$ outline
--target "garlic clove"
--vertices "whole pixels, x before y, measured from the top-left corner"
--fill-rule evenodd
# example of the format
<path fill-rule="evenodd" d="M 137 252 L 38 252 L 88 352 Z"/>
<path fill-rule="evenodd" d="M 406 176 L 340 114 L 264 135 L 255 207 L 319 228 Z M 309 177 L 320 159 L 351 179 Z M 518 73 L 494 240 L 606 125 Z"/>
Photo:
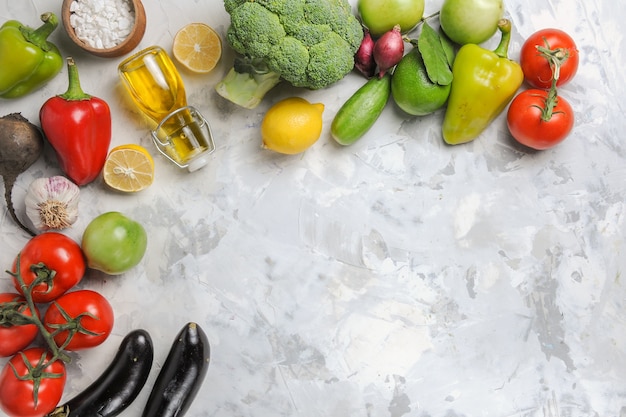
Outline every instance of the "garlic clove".
<path fill-rule="evenodd" d="M 52 176 L 54 177 L 36 179 L 30 184 L 25 198 L 26 214 L 36 228 L 42 231 L 54 229 L 62 229 L 70 227 L 78 219 L 78 206 L 80 190 L 78 186 L 68 179 L 62 176 Z"/>

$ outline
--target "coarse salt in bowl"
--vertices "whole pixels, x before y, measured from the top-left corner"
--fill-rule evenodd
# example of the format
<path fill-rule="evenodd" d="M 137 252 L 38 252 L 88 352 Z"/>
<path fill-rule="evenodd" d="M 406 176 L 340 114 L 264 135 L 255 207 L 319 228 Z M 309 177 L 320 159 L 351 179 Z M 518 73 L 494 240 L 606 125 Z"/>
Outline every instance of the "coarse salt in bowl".
<path fill-rule="evenodd" d="M 146 24 L 145 10 L 140 0 L 64 0 L 62 7 L 62 21 L 68 35 L 74 43 L 84 50 L 94 55 L 102 57 L 116 57 L 129 53 L 139 44 L 145 32 Z"/>

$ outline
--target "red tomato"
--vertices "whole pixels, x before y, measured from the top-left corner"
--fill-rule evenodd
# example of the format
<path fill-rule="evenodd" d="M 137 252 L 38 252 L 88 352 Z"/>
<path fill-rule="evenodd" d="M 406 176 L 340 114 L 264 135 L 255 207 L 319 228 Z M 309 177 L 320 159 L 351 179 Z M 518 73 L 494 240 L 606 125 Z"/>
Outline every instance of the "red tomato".
<path fill-rule="evenodd" d="M 55 232 L 48 232 L 36 236 L 29 240 L 20 253 L 20 267 L 21 275 L 27 287 L 36 279 L 42 279 L 41 283 L 34 286 L 32 293 L 33 300 L 37 303 L 46 303 L 55 299 L 73 287 L 83 278 L 86 268 L 85 258 L 79 244 L 65 235 Z M 15 276 L 13 280 L 16 289 L 23 295 L 23 291 Z M 13 274 L 17 269 L 17 257 L 13 265 Z M 38 267 L 39 263 L 43 267 Z"/>
<path fill-rule="evenodd" d="M 568 82 L 573 78 L 577 71 L 579 63 L 579 52 L 573 39 L 566 33 L 558 29 L 543 29 L 532 34 L 523 44 L 520 53 L 520 62 L 526 81 L 533 87 L 547 89 L 551 87 L 553 72 L 549 60 L 543 52 L 538 51 L 537 47 L 544 47 L 554 52 L 559 56 L 566 55 L 567 57 L 560 65 L 559 74 L 559 78 L 557 82 L 557 86 L 561 86 Z"/>
<path fill-rule="evenodd" d="M 52 334 L 57 345 L 66 350 L 72 351 L 94 347 L 104 342 L 111 333 L 114 322 L 114 314 L 110 303 L 99 293 L 89 290 L 78 290 L 64 294 L 51 304 L 45 314 L 43 322 L 47 330 Z M 69 324 L 69 330 L 58 327 Z"/>
<path fill-rule="evenodd" d="M 558 95 L 557 102 L 553 109 L 552 116 L 547 120 L 543 120 L 543 111 L 549 91 L 536 89 L 530 89 L 522 92 L 515 97 L 509 107 L 507 114 L 507 125 L 513 137 L 519 142 L 533 149 L 540 150 L 551 148 L 565 139 L 572 130 L 574 123 L 574 115 L 571 105 L 563 98 Z"/>
<path fill-rule="evenodd" d="M 13 355 L 28 346 L 36 337 L 38 333 L 38 327 L 34 324 L 25 324 L 11 325 L 10 315 L 21 315 L 32 318 L 33 314 L 27 304 L 25 298 L 18 294 L 14 293 L 0 293 L 0 356 L 4 357 Z M 7 319 L 7 323 L 3 322 Z M 39 311 L 36 311 L 37 316 Z"/>
<path fill-rule="evenodd" d="M 47 364 L 52 355 L 41 348 L 29 348 L 13 356 L 5 365 L 0 374 L 0 408 L 8 415 L 12 417 L 42 417 L 54 409 L 59 402 L 62 396 L 66 380 L 65 364 L 59 360 Z M 36 402 L 34 397 L 35 382 L 33 378 L 21 379 L 29 374 L 28 363 L 33 367 L 44 366 L 39 377 L 39 385 Z"/>

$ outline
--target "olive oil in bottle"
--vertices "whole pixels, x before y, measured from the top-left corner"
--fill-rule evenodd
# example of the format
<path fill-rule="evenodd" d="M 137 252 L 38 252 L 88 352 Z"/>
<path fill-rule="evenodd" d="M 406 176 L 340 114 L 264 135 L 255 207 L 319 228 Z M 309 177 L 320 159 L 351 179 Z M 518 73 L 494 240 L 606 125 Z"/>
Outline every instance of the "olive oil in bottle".
<path fill-rule="evenodd" d="M 206 163 L 205 159 L 192 162 L 197 156 L 214 151 L 214 146 L 210 130 L 207 122 L 195 108 L 187 105 L 186 93 L 182 79 L 173 62 L 165 51 L 156 45 L 143 50 L 123 61 L 118 68 L 120 76 L 133 101 L 142 112 L 158 126 L 152 132 L 153 139 L 158 149 L 179 166 L 195 170 Z"/>

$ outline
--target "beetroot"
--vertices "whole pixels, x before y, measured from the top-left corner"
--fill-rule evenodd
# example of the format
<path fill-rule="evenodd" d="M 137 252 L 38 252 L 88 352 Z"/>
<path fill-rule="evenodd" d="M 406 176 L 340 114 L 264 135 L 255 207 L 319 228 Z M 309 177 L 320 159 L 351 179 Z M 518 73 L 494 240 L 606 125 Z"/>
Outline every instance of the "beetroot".
<path fill-rule="evenodd" d="M 0 175 L 3 177 L 5 189 L 5 199 L 9 213 L 13 220 L 25 231 L 31 236 L 35 234 L 25 226 L 21 222 L 16 215 L 12 201 L 12 191 L 15 183 L 19 175 L 25 171 L 40 157 L 43 152 L 44 144 L 43 135 L 39 129 L 20 114 L 18 113 L 13 113 L 0 118 Z"/>

